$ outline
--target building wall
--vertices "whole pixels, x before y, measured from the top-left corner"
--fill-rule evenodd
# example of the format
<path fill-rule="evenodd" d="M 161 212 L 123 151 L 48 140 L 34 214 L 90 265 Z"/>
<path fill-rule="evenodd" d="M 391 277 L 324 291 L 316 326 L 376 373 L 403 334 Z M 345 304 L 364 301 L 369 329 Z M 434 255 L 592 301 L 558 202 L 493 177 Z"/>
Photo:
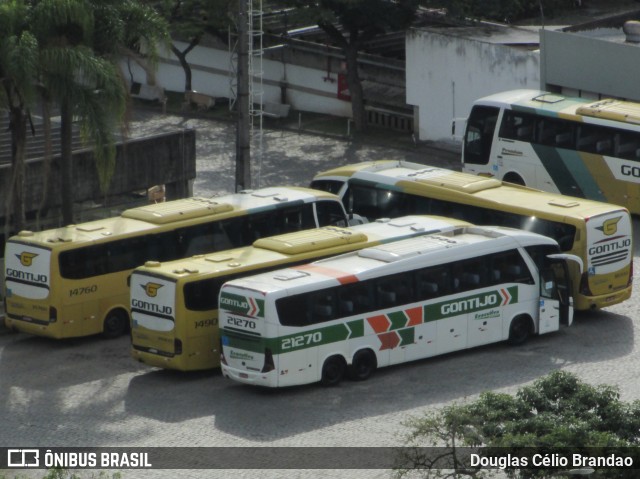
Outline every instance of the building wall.
<path fill-rule="evenodd" d="M 419 140 L 453 140 L 452 131 L 452 122 L 454 118 L 463 119 L 467 117 L 474 99 L 505 90 L 524 88 L 540 88 L 539 53 L 501 45 L 492 44 L 441 33 L 431 30 L 412 29 L 406 35 L 406 75 L 407 103 L 416 107 Z M 460 133 L 457 127 L 456 134 Z"/>
<path fill-rule="evenodd" d="M 572 94 L 589 97 L 610 96 L 640 101 L 640 89 L 638 89 L 637 80 L 640 76 L 640 45 L 607 40 L 604 31 L 599 39 L 596 31 L 589 35 L 558 31 L 542 30 L 540 34 L 541 44 L 541 80 L 544 89 L 560 89 L 567 94 Z"/>
<path fill-rule="evenodd" d="M 291 52 L 272 51 L 263 61 L 263 73 L 262 86 L 264 102 L 289 104 L 295 110 L 323 113 L 346 117 L 351 117 L 351 107 L 350 102 L 338 99 L 338 71 L 340 67 L 334 60 L 331 70 L 318 68 L 295 64 L 287 64 L 280 60 L 283 54 L 290 58 Z M 230 72 L 231 64 L 229 51 L 206 46 L 196 46 L 187 57 L 192 69 L 192 89 L 219 98 L 231 98 L 235 97 L 231 87 L 232 76 Z M 158 85 L 169 91 L 180 92 L 185 91 L 184 71 L 173 53 L 165 51 L 161 56 L 156 76 Z M 144 71 L 133 62 L 122 65 L 126 75 L 133 72 L 133 81 L 146 83 Z M 181 50 L 187 47 L 185 43 L 175 41 L 174 44 Z M 297 51 L 296 55 L 300 57 L 305 53 Z M 325 59 L 325 65 L 331 65 L 330 60 Z M 254 82 L 256 92 L 259 86 Z M 282 103 L 283 89 L 285 98 Z M 289 48 L 282 45 L 283 50 Z"/>
<path fill-rule="evenodd" d="M 143 138 L 129 140 L 126 144 L 118 143 L 117 148 L 115 168 L 108 192 L 108 204 L 113 205 L 118 201 L 132 197 L 132 192 L 145 190 L 154 185 L 166 185 L 168 199 L 176 199 L 192 195 L 192 183 L 196 176 L 195 159 L 195 130 L 189 129 Z M 47 176 L 48 184 L 48 196 L 43 203 L 44 185 L 46 168 L 43 159 L 31 159 L 26 161 L 25 182 L 28 186 L 25 191 L 25 209 L 30 216 L 34 216 L 41 203 L 46 206 L 47 213 L 42 219 L 42 225 L 59 226 L 60 219 L 58 215 L 61 204 L 60 175 L 60 156 L 54 156 Z M 90 148 L 73 152 L 74 172 L 73 170 L 74 200 L 78 205 L 83 202 L 104 203 L 104 198 L 100 191 L 93 153 Z M 8 200 L 7 195 L 11 178 L 11 164 L 0 165 L 0 204 L 6 205 Z M 78 207 L 78 221 L 82 221 L 83 217 L 82 207 Z M 4 209 L 0 214 L 0 220 L 4 225 Z M 0 245 L 3 245 L 3 237 L 0 231 Z"/>

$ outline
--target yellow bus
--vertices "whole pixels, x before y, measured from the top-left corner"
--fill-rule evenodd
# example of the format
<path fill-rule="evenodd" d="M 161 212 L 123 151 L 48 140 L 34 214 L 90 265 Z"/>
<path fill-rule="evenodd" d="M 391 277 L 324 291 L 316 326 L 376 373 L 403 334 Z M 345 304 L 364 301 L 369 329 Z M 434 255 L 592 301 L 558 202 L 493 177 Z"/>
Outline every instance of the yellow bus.
<path fill-rule="evenodd" d="M 251 244 L 258 238 L 291 231 L 328 225 L 346 226 L 348 219 L 338 198 L 326 192 L 294 187 L 273 187 L 207 199 L 191 198 L 150 205 L 126 210 L 120 216 L 38 232 L 24 231 L 9 239 L 5 248 L 5 323 L 8 328 L 36 335 L 57 338 L 86 336 L 101 333 L 106 337 L 117 337 L 129 330 L 129 277 L 133 269 L 149 260 L 164 261 Z"/>
<path fill-rule="evenodd" d="M 335 193 L 342 198 L 348 213 L 356 213 L 370 219 L 411 214 L 429 214 L 454 217 L 479 225 L 507 226 L 539 233 L 555 239 L 563 252 L 574 254 L 582 259 L 585 269 L 581 275 L 575 265 L 571 269 L 576 310 L 595 309 L 619 303 L 630 297 L 632 288 L 632 223 L 628 210 L 622 207 L 596 201 L 550 193 L 489 178 L 409 162 L 389 161 L 378 161 L 345 166 L 318 174 L 311 183 L 312 187 Z"/>
<path fill-rule="evenodd" d="M 349 228 L 327 227 L 259 239 L 252 246 L 167 262 L 147 262 L 145 266 L 134 269 L 131 277 L 132 357 L 151 366 L 185 371 L 210 369 L 220 366 L 218 318 L 218 293 L 223 283 L 241 277 L 288 266 L 293 266 L 313 260 L 419 235 L 446 231 L 469 224 L 458 220 L 424 216 L 409 216 L 390 220 L 382 220 Z"/>

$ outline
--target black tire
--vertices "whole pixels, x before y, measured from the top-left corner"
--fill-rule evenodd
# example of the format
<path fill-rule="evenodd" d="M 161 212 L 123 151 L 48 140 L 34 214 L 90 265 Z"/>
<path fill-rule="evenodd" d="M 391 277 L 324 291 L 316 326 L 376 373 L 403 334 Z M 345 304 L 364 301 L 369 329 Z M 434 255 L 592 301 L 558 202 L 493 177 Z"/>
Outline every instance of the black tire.
<path fill-rule="evenodd" d="M 532 332 L 531 327 L 531 322 L 529 318 L 525 316 L 517 316 L 511 322 L 509 334 L 508 343 L 512 345 L 520 345 L 524 343 L 528 339 Z"/>
<path fill-rule="evenodd" d="M 107 339 L 113 339 L 127 333 L 129 329 L 129 320 L 128 316 L 124 311 L 118 310 L 109 312 L 103 323 L 103 329 L 102 336 Z"/>
<path fill-rule="evenodd" d="M 377 367 L 377 359 L 374 353 L 371 350 L 367 349 L 358 351 L 354 356 L 352 363 L 349 369 L 349 376 L 352 380 L 363 381 L 369 378 L 373 374 Z"/>
<path fill-rule="evenodd" d="M 344 359 L 339 356 L 332 356 L 325 360 L 322 370 L 321 383 L 324 386 L 335 386 L 343 379 L 346 367 Z"/>
<path fill-rule="evenodd" d="M 518 185 L 525 186 L 526 186 L 525 182 L 521 176 L 515 173 L 509 173 L 503 177 L 503 181 Z"/>

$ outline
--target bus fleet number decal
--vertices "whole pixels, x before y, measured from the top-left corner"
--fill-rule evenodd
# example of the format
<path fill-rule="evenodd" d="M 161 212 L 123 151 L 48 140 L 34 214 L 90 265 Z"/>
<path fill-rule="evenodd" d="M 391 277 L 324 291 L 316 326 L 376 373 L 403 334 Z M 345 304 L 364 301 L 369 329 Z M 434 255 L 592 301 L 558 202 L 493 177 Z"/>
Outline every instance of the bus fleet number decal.
<path fill-rule="evenodd" d="M 219 320 L 215 319 L 205 319 L 207 320 L 203 320 L 195 321 L 195 329 L 201 328 L 212 327 L 217 325 Z"/>
<path fill-rule="evenodd" d="M 227 317 L 227 324 L 244 328 L 256 329 L 256 322 L 250 319 L 232 316 Z"/>
<path fill-rule="evenodd" d="M 81 295 L 94 293 L 97 291 L 98 287 L 97 285 L 92 285 L 90 286 L 82 287 L 71 289 L 69 291 L 70 297 L 79 296 Z"/>
<path fill-rule="evenodd" d="M 322 340 L 322 333 L 318 331 L 301 335 L 282 339 L 281 347 L 283 350 L 288 349 L 298 348 L 316 343 L 320 343 Z"/>

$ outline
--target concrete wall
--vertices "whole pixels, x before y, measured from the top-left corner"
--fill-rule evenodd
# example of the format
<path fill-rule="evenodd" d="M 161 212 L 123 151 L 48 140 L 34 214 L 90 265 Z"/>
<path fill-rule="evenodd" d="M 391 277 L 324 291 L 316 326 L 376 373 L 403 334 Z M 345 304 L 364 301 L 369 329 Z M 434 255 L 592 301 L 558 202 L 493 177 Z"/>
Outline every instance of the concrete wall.
<path fill-rule="evenodd" d="M 579 94 L 583 96 L 612 96 L 640 101 L 640 92 L 637 81 L 640 76 L 640 45 L 608 40 L 603 32 L 599 39 L 596 34 L 583 34 L 546 30 L 540 32 L 541 46 L 541 79 L 544 89 L 559 88 L 569 94 Z"/>
<path fill-rule="evenodd" d="M 195 160 L 195 130 L 184 130 L 145 138 L 130 140 L 124 144 L 118 144 L 115 170 L 108 193 L 110 205 L 123 196 L 131 198 L 132 193 L 160 184 L 166 184 L 168 199 L 190 196 L 192 181 L 196 177 Z M 74 153 L 74 198 L 76 203 L 87 202 L 103 203 L 104 199 L 100 192 L 92 150 L 82 150 Z M 43 159 L 33 159 L 26 162 L 26 211 L 33 214 L 39 207 L 42 200 L 44 188 L 45 167 Z M 46 202 L 48 214 L 43 223 L 57 225 L 58 220 L 57 215 L 61 202 L 59 156 L 52 158 L 50 173 L 48 175 L 48 196 Z M 11 165 L 0 165 L 0 204 L 4 205 L 8 202 L 6 196 L 11 178 Z M 4 225 L 4 210 L 0 214 L 0 220 Z"/>
<path fill-rule="evenodd" d="M 262 88 L 264 102 L 281 103 L 281 87 L 285 87 L 286 91 L 285 103 L 290 104 L 292 108 L 297 110 L 324 113 L 347 117 L 351 116 L 351 103 L 337 99 L 337 73 L 329 74 L 325 71 L 309 67 L 287 64 L 274 59 L 264 58 Z M 231 64 L 229 51 L 205 46 L 196 46 L 187 57 L 192 69 L 192 89 L 219 98 L 231 98 L 236 97 L 232 91 L 230 70 Z M 157 73 L 157 83 L 168 91 L 183 92 L 185 88 L 184 71 L 174 55 L 169 51 L 165 51 L 161 57 Z M 135 82 L 145 83 L 146 79 L 143 70 L 132 62 L 123 68 L 127 75 L 130 67 Z M 187 44 L 177 41 L 173 43 L 180 49 L 184 49 Z M 258 92 L 259 85 L 254 82 L 254 89 Z"/>
<path fill-rule="evenodd" d="M 440 33 L 436 31 L 412 29 L 406 35 L 406 75 L 407 103 L 416 107 L 416 114 L 419 126 L 418 133 L 420 140 L 452 140 L 451 123 L 454 118 L 467 118 L 473 100 L 489 94 L 511 89 L 540 87 L 539 66 L 539 53 L 501 45 L 491 44 Z"/>
<path fill-rule="evenodd" d="M 265 49 L 262 65 L 262 80 L 263 102 L 289 104 L 293 110 L 322 113 L 351 118 L 351 102 L 338 98 L 338 75 L 344 73 L 344 57 L 339 49 L 307 42 L 291 41 Z M 233 98 L 230 53 L 224 46 L 210 45 L 198 45 L 186 57 L 192 68 L 192 89 L 219 98 Z M 365 82 L 392 86 L 404 89 L 404 62 L 361 54 L 359 69 L 361 79 Z M 184 71 L 173 53 L 166 51 L 162 53 L 157 74 L 157 84 L 169 91 L 181 92 L 185 90 Z M 144 71 L 133 62 L 124 62 L 122 67 L 128 80 L 132 72 L 134 82 L 146 83 Z M 184 50 L 186 43 L 173 41 L 179 49 Z M 368 98 L 374 103 L 380 98 Z M 259 88 L 256 80 L 254 87 L 258 92 Z"/>

